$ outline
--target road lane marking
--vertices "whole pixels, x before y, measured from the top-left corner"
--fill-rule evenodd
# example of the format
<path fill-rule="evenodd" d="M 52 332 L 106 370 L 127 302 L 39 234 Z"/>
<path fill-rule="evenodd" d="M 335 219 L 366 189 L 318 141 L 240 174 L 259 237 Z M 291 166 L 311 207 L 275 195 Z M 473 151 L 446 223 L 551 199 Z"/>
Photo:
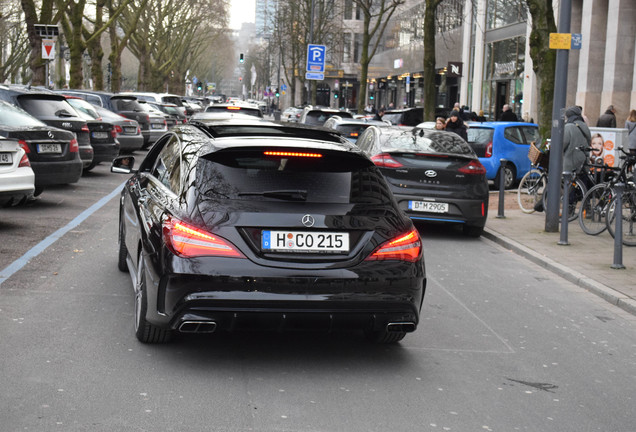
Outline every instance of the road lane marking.
<path fill-rule="evenodd" d="M 65 226 L 59 229 L 47 237 L 28 251 L 22 256 L 5 268 L 0 271 L 0 285 L 10 277 L 25 266 L 29 261 L 37 256 L 62 237 L 80 224 L 97 211 L 113 198 L 120 194 L 126 182 L 124 182 L 110 193 L 85 210 L 77 216 Z"/>

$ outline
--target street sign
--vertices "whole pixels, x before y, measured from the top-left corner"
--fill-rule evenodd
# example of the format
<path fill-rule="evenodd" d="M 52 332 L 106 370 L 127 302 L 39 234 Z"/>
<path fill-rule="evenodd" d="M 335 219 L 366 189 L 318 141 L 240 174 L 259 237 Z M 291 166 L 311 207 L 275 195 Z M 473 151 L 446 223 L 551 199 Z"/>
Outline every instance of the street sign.
<path fill-rule="evenodd" d="M 42 39 L 42 59 L 52 60 L 55 59 L 55 40 L 53 39 Z"/>
<path fill-rule="evenodd" d="M 324 73 L 316 73 L 306 72 L 305 77 L 306 80 L 324 80 Z"/>
<path fill-rule="evenodd" d="M 549 38 L 549 49 L 564 49 L 569 50 L 571 47 L 572 39 L 572 35 L 569 33 L 550 33 Z"/>
<path fill-rule="evenodd" d="M 571 45 L 571 49 L 581 49 L 582 47 L 582 34 L 578 34 L 574 33 L 572 34 Z"/>
<path fill-rule="evenodd" d="M 286 84 L 282 84 L 281 86 L 281 90 L 283 91 L 283 94 L 287 89 L 288 88 Z"/>
<path fill-rule="evenodd" d="M 307 55 L 307 64 L 306 71 L 313 73 L 323 73 L 323 78 L 319 78 L 324 80 L 326 45 L 320 45 L 308 44 Z"/>
<path fill-rule="evenodd" d="M 57 25 L 43 24 L 35 24 L 34 27 L 35 32 L 42 38 L 57 38 L 59 34 L 59 29 Z"/>

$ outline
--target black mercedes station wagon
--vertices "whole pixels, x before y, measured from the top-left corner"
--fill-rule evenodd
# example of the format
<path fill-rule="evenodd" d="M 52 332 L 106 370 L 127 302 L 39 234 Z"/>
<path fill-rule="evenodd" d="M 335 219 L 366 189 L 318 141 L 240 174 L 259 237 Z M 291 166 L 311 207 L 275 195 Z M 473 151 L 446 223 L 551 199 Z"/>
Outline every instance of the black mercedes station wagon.
<path fill-rule="evenodd" d="M 417 328 L 426 284 L 422 242 L 410 219 L 400 210 L 377 166 L 337 132 L 250 119 L 198 122 L 178 126 L 158 140 L 136 170 L 132 155 L 115 158 L 110 171 L 133 174 L 123 188 L 120 204 L 118 268 L 131 274 L 135 297 L 135 329 L 137 338 L 144 343 L 166 342 L 175 332 L 192 333 L 243 330 L 362 330 L 370 340 L 382 343 L 396 342 Z"/>

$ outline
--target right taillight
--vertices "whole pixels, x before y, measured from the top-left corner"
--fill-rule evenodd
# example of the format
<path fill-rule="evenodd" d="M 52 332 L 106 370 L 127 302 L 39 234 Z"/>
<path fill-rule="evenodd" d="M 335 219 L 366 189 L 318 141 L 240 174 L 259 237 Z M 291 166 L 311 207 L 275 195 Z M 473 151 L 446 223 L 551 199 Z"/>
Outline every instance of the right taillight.
<path fill-rule="evenodd" d="M 468 164 L 460 168 L 459 169 L 458 171 L 465 174 L 470 174 L 479 175 L 486 174 L 486 168 L 477 160 L 471 160 Z"/>
<path fill-rule="evenodd" d="M 394 168 L 398 168 L 404 166 L 395 160 L 390 154 L 386 153 L 381 153 L 371 157 L 371 159 L 377 167 Z"/>
<path fill-rule="evenodd" d="M 492 157 L 493 153 L 493 142 L 491 141 L 486 145 L 485 152 L 485 157 L 489 158 Z"/>
<path fill-rule="evenodd" d="M 27 143 L 23 140 L 18 140 L 18 143 L 23 150 L 24 150 L 26 154 L 30 153 L 30 150 Z"/>
<path fill-rule="evenodd" d="M 79 147 L 77 139 L 76 140 L 75 138 L 70 141 L 69 149 L 70 153 L 75 153 L 79 152 Z"/>
<path fill-rule="evenodd" d="M 31 167 L 30 162 L 27 155 L 25 154 L 24 154 L 21 159 L 18 165 L 18 167 Z"/>
<path fill-rule="evenodd" d="M 414 262 L 418 260 L 420 256 L 422 248 L 420 234 L 414 227 L 412 230 L 405 234 L 400 235 L 380 245 L 366 260 L 396 260 L 401 261 Z"/>
<path fill-rule="evenodd" d="M 114 125 L 114 129 L 117 134 L 122 134 L 123 132 L 123 128 L 119 125 Z"/>

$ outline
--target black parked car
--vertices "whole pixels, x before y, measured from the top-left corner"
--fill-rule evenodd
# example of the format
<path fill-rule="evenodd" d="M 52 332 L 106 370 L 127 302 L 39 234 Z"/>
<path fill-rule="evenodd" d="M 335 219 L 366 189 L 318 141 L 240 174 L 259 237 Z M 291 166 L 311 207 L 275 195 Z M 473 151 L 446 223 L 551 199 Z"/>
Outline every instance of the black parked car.
<path fill-rule="evenodd" d="M 397 127 L 380 127 L 372 126 L 363 131 L 356 144 L 374 161 L 388 181 L 401 209 L 414 220 L 461 224 L 465 235 L 476 237 L 480 236 L 486 223 L 488 206 L 489 192 L 485 169 L 468 143 L 454 133 L 428 129 Z"/>
<path fill-rule="evenodd" d="M 421 238 L 408 217 L 399 209 L 380 171 L 360 150 L 336 133 L 250 119 L 219 122 L 199 122 L 178 126 L 155 143 L 137 170 L 132 170 L 134 158 L 122 156 L 113 161 L 112 172 L 134 173 L 121 192 L 119 223 L 119 270 L 130 272 L 135 290 L 135 326 L 137 338 L 143 342 L 165 342 L 173 332 L 211 332 L 216 330 L 271 329 L 276 331 L 306 329 L 362 329 L 375 342 L 397 342 L 417 327 L 426 284 Z"/>
<path fill-rule="evenodd" d="M 106 162 L 110 163 L 115 157 L 119 155 L 120 145 L 116 138 L 117 134 L 114 125 L 111 123 L 104 121 L 91 104 L 84 100 L 75 96 L 67 96 L 67 101 L 73 106 L 80 116 L 86 120 L 90 133 L 90 141 L 94 151 L 94 157 L 92 163 L 83 170 L 89 171 L 102 162 Z"/>
<path fill-rule="evenodd" d="M 46 186 L 62 184 L 75 183 L 80 179 L 82 172 L 82 162 L 79 157 L 79 148 L 75 135 L 71 132 L 49 126 L 19 108 L 4 101 L 0 101 L 0 136 L 17 140 L 26 153 L 35 176 L 35 196 L 40 195 Z"/>
<path fill-rule="evenodd" d="M 30 114 L 48 125 L 73 132 L 76 137 L 79 148 L 79 155 L 84 168 L 92 164 L 94 153 L 90 143 L 89 130 L 87 123 L 66 100 L 64 96 L 46 90 L 17 86 L 6 86 L 0 85 L 0 99 L 4 100 L 21 108 Z"/>

